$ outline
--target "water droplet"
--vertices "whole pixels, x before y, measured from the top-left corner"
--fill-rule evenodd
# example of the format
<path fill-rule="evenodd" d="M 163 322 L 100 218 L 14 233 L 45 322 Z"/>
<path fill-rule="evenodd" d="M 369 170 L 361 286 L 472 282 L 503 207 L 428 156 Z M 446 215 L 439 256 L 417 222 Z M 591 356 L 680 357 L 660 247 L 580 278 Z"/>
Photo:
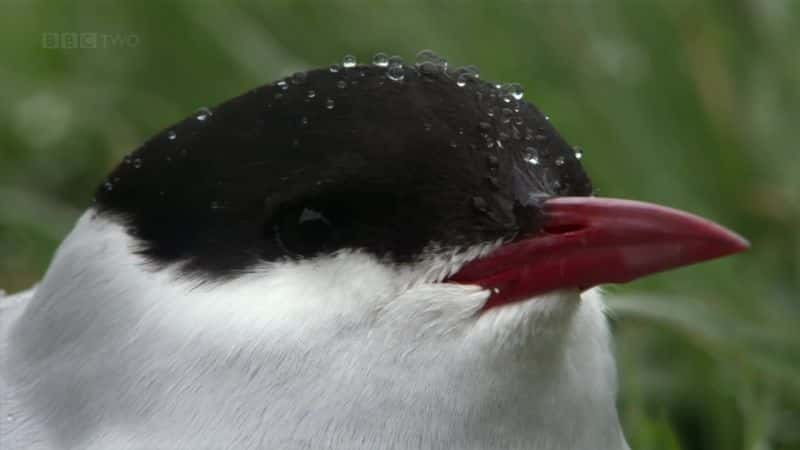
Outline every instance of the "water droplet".
<path fill-rule="evenodd" d="M 550 117 L 549 115 L 545 115 L 544 117 L 546 121 L 550 121 Z"/>
<path fill-rule="evenodd" d="M 330 98 L 327 98 L 325 104 L 325 108 L 329 110 L 330 110 L 334 109 L 335 105 L 335 103 L 334 99 Z"/>
<path fill-rule="evenodd" d="M 416 67 L 421 74 L 428 76 L 432 76 L 440 72 L 446 72 L 447 68 L 447 60 L 430 50 L 426 49 L 419 52 L 416 56 Z"/>
<path fill-rule="evenodd" d="M 123 163 L 126 165 L 130 165 L 132 162 L 132 157 L 130 154 L 126 154 L 123 159 Z"/>
<path fill-rule="evenodd" d="M 302 127 L 304 127 L 308 125 L 309 121 L 307 117 L 305 116 L 301 116 L 299 120 L 299 125 Z"/>
<path fill-rule="evenodd" d="M 429 132 L 431 129 L 432 128 L 430 123 L 425 122 L 424 124 L 423 122 L 423 127 L 426 132 Z"/>
<path fill-rule="evenodd" d="M 314 98 L 316 96 L 316 92 L 313 90 L 308 90 L 307 93 L 307 97 L 310 98 Z"/>
<path fill-rule="evenodd" d="M 467 66 L 456 69 L 457 74 L 456 83 L 458 87 L 464 87 L 471 80 L 475 80 L 479 79 L 478 67 L 474 66 Z"/>
<path fill-rule="evenodd" d="M 479 128 L 483 130 L 487 130 L 491 129 L 491 125 L 487 122 L 479 122 Z"/>
<path fill-rule="evenodd" d="M 545 142 L 547 141 L 547 137 L 543 132 L 539 132 L 541 133 L 536 134 L 535 139 L 536 141 L 541 142 Z"/>
<path fill-rule="evenodd" d="M 426 49 L 417 53 L 416 58 L 416 64 L 418 67 L 430 63 L 438 69 L 446 70 L 447 66 L 447 63 L 446 59 L 438 55 L 430 49 Z"/>
<path fill-rule="evenodd" d="M 510 83 L 504 86 L 505 90 L 509 96 L 515 100 L 521 100 L 524 94 L 524 90 L 522 86 L 518 83 Z"/>
<path fill-rule="evenodd" d="M 405 74 L 405 70 L 401 64 L 391 64 L 388 68 L 386 74 L 387 78 L 393 81 L 403 81 Z"/>
<path fill-rule="evenodd" d="M 507 108 L 503 108 L 501 111 L 502 118 L 502 122 L 506 124 L 510 123 L 513 113 L 512 109 Z"/>
<path fill-rule="evenodd" d="M 342 80 L 338 80 L 336 84 L 337 88 L 341 89 L 345 89 L 347 85 L 346 81 Z"/>
<path fill-rule="evenodd" d="M 440 71 L 440 67 L 433 63 L 428 61 L 422 63 L 417 65 L 417 67 L 420 73 L 426 76 L 432 76 Z"/>
<path fill-rule="evenodd" d="M 291 76 L 291 80 L 292 84 L 299 85 L 305 83 L 307 78 L 307 74 L 304 72 L 296 72 Z"/>
<path fill-rule="evenodd" d="M 222 208 L 222 204 L 220 202 L 216 201 L 212 201 L 210 204 L 210 209 L 213 210 L 218 210 Z"/>
<path fill-rule="evenodd" d="M 348 54 L 343 57 L 342 64 L 343 68 L 352 68 L 356 66 L 357 62 L 356 57 L 352 55 Z"/>
<path fill-rule="evenodd" d="M 525 151 L 526 155 L 524 156 L 524 160 L 530 164 L 534 165 L 538 165 L 539 163 L 539 159 L 538 157 L 536 148 L 530 146 L 525 148 Z"/>
<path fill-rule="evenodd" d="M 490 117 L 494 117 L 495 116 L 495 112 L 494 109 L 490 109 L 487 111 L 487 115 Z"/>
<path fill-rule="evenodd" d="M 499 159 L 494 155 L 489 155 L 487 158 L 487 162 L 490 168 L 497 168 L 499 165 Z"/>
<path fill-rule="evenodd" d="M 484 198 L 479 196 L 474 196 L 472 200 L 473 207 L 479 211 L 483 212 L 487 211 L 488 207 L 488 204 Z"/>
<path fill-rule="evenodd" d="M 562 156 L 560 156 L 555 159 L 554 164 L 559 167 L 564 165 L 565 161 L 564 157 Z"/>
<path fill-rule="evenodd" d="M 388 65 L 398 65 L 402 66 L 404 65 L 404 61 L 401 56 L 396 55 L 392 55 L 388 60 Z"/>
<path fill-rule="evenodd" d="M 458 147 L 458 145 L 456 141 L 455 140 L 451 140 L 449 143 L 449 146 L 454 149 Z"/>
<path fill-rule="evenodd" d="M 134 169 L 138 169 L 142 167 L 142 158 L 135 158 L 133 161 L 133 167 Z"/>
<path fill-rule="evenodd" d="M 106 181 L 103 186 L 105 191 L 109 192 L 113 190 L 113 185 L 111 182 L 107 181 Z"/>
<path fill-rule="evenodd" d="M 285 91 L 288 90 L 288 86 L 289 87 L 285 80 L 281 80 L 276 83 L 276 84 L 280 89 Z"/>
<path fill-rule="evenodd" d="M 504 149 L 502 142 L 500 140 L 496 140 L 496 143 L 498 147 L 502 149 L 503 147 Z"/>
<path fill-rule="evenodd" d="M 387 67 L 389 63 L 389 59 L 387 55 L 385 53 L 379 52 L 373 56 L 372 63 L 377 66 L 382 67 Z"/>
<path fill-rule="evenodd" d="M 469 73 L 473 78 L 478 79 L 480 78 L 480 71 L 478 67 L 474 65 L 467 65 L 462 68 L 462 69 L 465 73 Z"/>
<path fill-rule="evenodd" d="M 197 111 L 196 115 L 196 119 L 200 121 L 204 121 L 206 120 L 213 115 L 213 114 L 210 109 L 206 107 L 202 107 Z"/>
<path fill-rule="evenodd" d="M 331 64 L 329 67 L 329 71 L 332 73 L 337 73 L 341 70 L 341 66 L 337 64 Z"/>
<path fill-rule="evenodd" d="M 584 154 L 584 150 L 580 147 L 578 146 L 576 146 L 572 149 L 574 149 L 574 153 L 575 157 L 577 160 L 581 160 Z"/>
<path fill-rule="evenodd" d="M 177 136 L 176 132 L 172 130 L 169 130 L 167 134 L 167 138 L 170 140 L 175 140 Z"/>

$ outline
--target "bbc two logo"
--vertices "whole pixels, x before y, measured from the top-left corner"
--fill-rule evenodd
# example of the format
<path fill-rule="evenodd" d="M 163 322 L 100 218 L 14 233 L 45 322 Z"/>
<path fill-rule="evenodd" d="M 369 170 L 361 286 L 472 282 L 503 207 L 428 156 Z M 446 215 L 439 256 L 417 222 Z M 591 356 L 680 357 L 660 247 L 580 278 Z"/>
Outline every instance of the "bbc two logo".
<path fill-rule="evenodd" d="M 124 49 L 137 47 L 139 43 L 139 36 L 136 34 L 85 32 L 46 32 L 42 34 L 42 47 L 46 49 Z"/>

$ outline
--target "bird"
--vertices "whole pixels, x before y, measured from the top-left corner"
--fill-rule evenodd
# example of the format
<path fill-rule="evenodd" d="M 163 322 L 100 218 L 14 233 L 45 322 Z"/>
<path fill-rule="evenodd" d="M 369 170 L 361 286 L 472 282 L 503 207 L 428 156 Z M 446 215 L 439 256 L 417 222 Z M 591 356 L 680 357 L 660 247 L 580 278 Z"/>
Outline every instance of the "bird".
<path fill-rule="evenodd" d="M 453 68 L 433 56 L 416 63 L 380 60 L 372 64 L 343 63 L 296 73 L 195 113 L 161 131 L 126 156 L 97 187 L 94 199 L 57 250 L 42 280 L 32 289 L 0 300 L 0 407 L 0 443 L 4 449 L 464 449 L 619 450 L 628 448 L 616 406 L 617 376 L 607 312 L 599 285 L 632 281 L 646 275 L 745 251 L 750 243 L 726 228 L 691 214 L 655 204 L 597 196 L 577 150 L 566 141 L 518 85 L 484 81 L 475 67 Z"/>

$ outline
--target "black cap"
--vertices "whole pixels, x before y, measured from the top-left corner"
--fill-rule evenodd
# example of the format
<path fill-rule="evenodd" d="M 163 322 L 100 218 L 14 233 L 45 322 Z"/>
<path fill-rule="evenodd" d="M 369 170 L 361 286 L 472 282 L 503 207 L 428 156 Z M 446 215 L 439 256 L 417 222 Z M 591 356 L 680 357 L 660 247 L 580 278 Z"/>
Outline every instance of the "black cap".
<path fill-rule="evenodd" d="M 263 261 L 310 257 L 346 249 L 359 249 L 399 263 L 414 262 L 430 248 L 454 249 L 537 232 L 541 225 L 539 207 L 545 198 L 563 195 L 591 195 L 591 184 L 573 151 L 536 107 L 522 100 L 515 88 L 501 87 L 436 66 L 401 66 L 393 65 L 311 70 L 251 91 L 211 109 L 202 110 L 154 137 L 127 157 L 98 189 L 95 206 L 100 214 L 122 222 L 140 244 L 138 251 L 158 266 L 180 262 L 182 274 L 209 277 L 230 277 Z"/>

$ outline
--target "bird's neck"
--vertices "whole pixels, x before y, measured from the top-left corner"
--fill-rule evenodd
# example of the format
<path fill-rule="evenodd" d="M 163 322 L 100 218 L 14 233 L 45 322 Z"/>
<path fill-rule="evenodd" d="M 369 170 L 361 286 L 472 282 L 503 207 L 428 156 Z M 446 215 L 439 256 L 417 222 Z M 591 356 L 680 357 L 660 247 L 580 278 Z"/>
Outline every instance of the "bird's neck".
<path fill-rule="evenodd" d="M 506 333 L 487 340 L 485 332 L 458 357 L 467 359 L 467 363 L 455 362 L 462 372 L 444 383 L 451 389 L 447 397 L 427 406 L 440 409 L 427 420 L 450 420 L 464 431 L 457 448 L 503 448 L 623 450 L 628 448 L 620 427 L 616 406 L 616 371 L 603 304 L 598 291 L 590 291 L 579 297 L 574 293 L 556 294 L 533 300 L 540 303 L 520 306 L 536 310 L 520 315 L 518 311 L 507 311 L 507 317 L 498 317 L 488 321 L 487 326 L 501 326 Z M 517 321 L 516 326 L 509 327 L 508 321 Z"/>
<path fill-rule="evenodd" d="M 246 294 L 246 288 L 217 291 L 190 290 L 170 283 L 152 284 L 161 278 L 134 264 L 119 266 L 130 254 L 122 232 L 89 235 L 90 253 L 81 230 L 93 230 L 85 225 L 61 249 L 31 305 L 12 330 L 14 347 L 8 352 L 14 395 L 12 407 L 63 445 L 95 443 L 102 448 L 114 448 L 135 442 L 140 447 L 211 447 L 237 442 L 238 448 L 336 448 L 359 449 L 390 448 L 519 448 L 543 450 L 618 450 L 626 448 L 619 426 L 615 404 L 615 368 L 600 299 L 591 294 L 583 299 L 554 297 L 526 303 L 543 310 L 521 315 L 506 311 L 447 341 L 423 341 L 411 348 L 397 330 L 336 326 L 298 327 L 297 320 L 264 325 L 255 309 L 242 316 L 228 300 Z M 77 267 L 72 261 L 86 261 Z"/>

